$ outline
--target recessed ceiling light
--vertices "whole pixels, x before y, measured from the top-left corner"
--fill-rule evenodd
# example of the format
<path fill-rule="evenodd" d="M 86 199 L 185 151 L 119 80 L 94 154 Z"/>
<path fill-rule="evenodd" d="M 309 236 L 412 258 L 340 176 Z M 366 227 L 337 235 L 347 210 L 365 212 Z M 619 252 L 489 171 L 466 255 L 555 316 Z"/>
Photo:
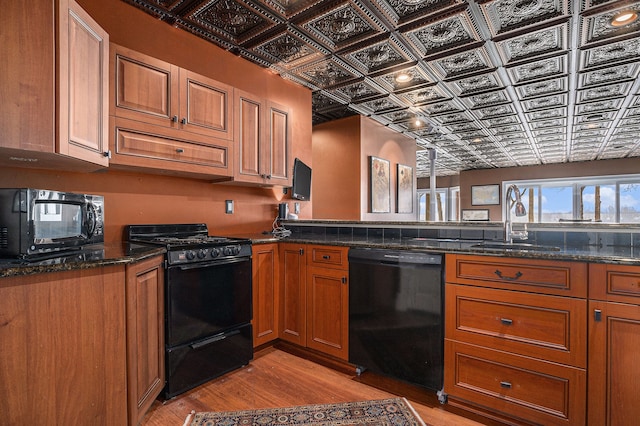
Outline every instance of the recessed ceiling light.
<path fill-rule="evenodd" d="M 413 77 L 408 73 L 406 72 L 401 72 L 395 76 L 395 81 L 399 83 L 405 83 L 412 80 Z"/>
<path fill-rule="evenodd" d="M 416 119 L 414 123 L 417 126 L 421 126 L 422 124 L 421 120 L 417 118 Z"/>
<path fill-rule="evenodd" d="M 638 16 L 637 13 L 632 10 L 625 10 L 613 16 L 610 22 L 612 26 L 617 27 L 624 26 L 636 21 Z"/>

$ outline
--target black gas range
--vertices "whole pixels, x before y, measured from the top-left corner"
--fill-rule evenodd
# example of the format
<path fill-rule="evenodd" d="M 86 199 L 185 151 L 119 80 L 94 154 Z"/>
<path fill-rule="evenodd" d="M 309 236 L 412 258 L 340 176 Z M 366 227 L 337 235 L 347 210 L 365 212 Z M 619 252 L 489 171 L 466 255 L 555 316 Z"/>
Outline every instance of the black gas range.
<path fill-rule="evenodd" d="M 127 239 L 131 242 L 164 246 L 167 250 L 165 278 L 165 357 L 166 371 L 164 397 L 168 399 L 235 369 L 248 364 L 253 357 L 253 344 L 251 323 L 252 303 L 251 241 L 247 239 L 210 236 L 206 224 L 154 224 L 150 225 L 128 225 L 125 231 Z"/>

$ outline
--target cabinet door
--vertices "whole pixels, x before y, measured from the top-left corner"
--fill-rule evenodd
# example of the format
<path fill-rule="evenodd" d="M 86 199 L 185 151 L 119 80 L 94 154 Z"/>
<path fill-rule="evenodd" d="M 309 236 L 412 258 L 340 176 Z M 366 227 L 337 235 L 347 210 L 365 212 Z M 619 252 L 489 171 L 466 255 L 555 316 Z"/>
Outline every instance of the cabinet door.
<path fill-rule="evenodd" d="M 280 299 L 282 306 L 280 313 L 279 336 L 283 340 L 303 346 L 306 344 L 306 265 L 305 254 L 306 246 L 298 244 L 285 243 L 280 245 L 279 253 L 282 270 L 281 271 Z"/>
<path fill-rule="evenodd" d="M 262 101 L 256 98 L 252 95 L 236 89 L 236 106 L 234 119 L 237 127 L 236 136 L 237 141 L 236 146 L 236 165 L 234 173 L 236 180 L 244 182 L 249 182 L 262 183 L 265 179 L 264 167 L 262 163 L 261 142 L 264 130 L 263 125 L 263 111 L 264 107 Z"/>
<path fill-rule="evenodd" d="M 264 157 L 263 163 L 267 168 L 264 172 L 267 176 L 267 181 L 272 184 L 276 184 L 286 186 L 291 186 L 292 176 L 292 171 L 289 165 L 290 163 L 289 156 L 291 133 L 289 118 L 290 116 L 289 110 L 285 107 L 272 102 L 268 102 L 267 107 L 268 118 L 264 121 L 268 126 L 264 134 L 268 139 L 263 142 L 262 153 Z"/>
<path fill-rule="evenodd" d="M 640 414 L 640 406 L 636 398 L 640 391 L 640 365 L 637 361 L 638 348 L 640 348 L 640 306 L 620 303 L 593 301 L 589 303 L 590 318 L 589 329 L 588 411 L 588 425 L 626 425 L 637 424 Z"/>
<path fill-rule="evenodd" d="M 58 144 L 58 153 L 105 166 L 108 166 L 108 116 L 109 112 L 108 85 L 109 35 L 73 0 L 60 0 L 59 20 L 58 73 L 58 107 L 57 111 L 59 123 Z"/>
<path fill-rule="evenodd" d="M 165 379 L 164 354 L 164 280 L 163 257 L 159 256 L 139 263 L 128 265 L 126 273 L 127 347 L 128 416 L 130 425 L 138 425 L 145 414 L 164 386 Z"/>
<path fill-rule="evenodd" d="M 233 140 L 232 114 L 233 108 L 233 87 L 184 69 L 180 69 L 179 75 L 180 79 L 180 111 L 179 120 L 182 129 L 192 132 L 225 140 Z"/>
<path fill-rule="evenodd" d="M 253 245 L 252 250 L 252 254 L 253 276 L 252 280 L 253 286 L 253 317 L 252 321 L 253 327 L 253 331 L 254 347 L 270 342 L 278 337 L 278 280 L 279 276 L 278 249 L 278 244 L 267 244 L 263 245 Z"/>
<path fill-rule="evenodd" d="M 308 272 L 307 283 L 307 347 L 335 356 L 344 360 L 348 360 L 348 271 L 325 268 L 311 267 Z"/>
<path fill-rule="evenodd" d="M 179 71 L 178 67 L 163 61 L 117 45 L 111 44 L 111 62 L 110 67 L 111 75 L 110 79 L 115 87 L 111 89 L 111 94 L 114 98 L 109 102 L 112 108 L 111 115 L 166 127 L 179 128 L 178 118 L 179 98 Z"/>

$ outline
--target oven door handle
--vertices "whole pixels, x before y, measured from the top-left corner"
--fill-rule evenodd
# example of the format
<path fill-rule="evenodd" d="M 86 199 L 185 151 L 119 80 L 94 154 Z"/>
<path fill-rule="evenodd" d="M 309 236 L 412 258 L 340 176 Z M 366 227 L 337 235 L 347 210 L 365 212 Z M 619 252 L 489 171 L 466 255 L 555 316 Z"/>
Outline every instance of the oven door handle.
<path fill-rule="evenodd" d="M 219 334 L 203 340 L 194 343 L 189 345 L 193 349 L 198 349 L 208 345 L 225 339 L 232 336 L 240 333 L 240 330 L 234 330 L 226 333 Z"/>
<path fill-rule="evenodd" d="M 238 263 L 251 260 L 249 256 L 245 257 L 227 259 L 223 259 L 202 263 L 198 263 L 186 265 L 176 265 L 173 267 L 177 267 L 183 270 L 199 269 L 214 266 L 226 265 L 236 263 Z"/>

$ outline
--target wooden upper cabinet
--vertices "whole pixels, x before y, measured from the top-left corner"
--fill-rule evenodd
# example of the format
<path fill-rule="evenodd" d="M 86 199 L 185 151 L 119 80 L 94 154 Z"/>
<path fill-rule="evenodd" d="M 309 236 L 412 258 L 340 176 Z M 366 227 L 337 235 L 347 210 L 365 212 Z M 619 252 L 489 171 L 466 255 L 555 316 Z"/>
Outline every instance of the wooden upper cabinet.
<path fill-rule="evenodd" d="M 226 140 L 233 140 L 233 128 L 232 124 L 233 114 L 233 87 L 184 69 L 180 69 L 180 109 L 179 120 L 181 125 L 185 130 Z"/>
<path fill-rule="evenodd" d="M 109 35 L 73 0 L 60 0 L 59 23 L 58 73 L 59 79 L 58 108 L 57 113 L 59 122 L 58 153 L 106 166 L 108 165 L 108 121 L 109 105 L 108 91 Z"/>
<path fill-rule="evenodd" d="M 118 45 L 112 44 L 111 69 L 114 74 L 112 78 L 114 85 L 111 114 L 116 116 L 170 128 L 182 130 L 227 141 L 233 140 L 232 110 L 233 106 L 233 87 L 180 67 Z"/>
<path fill-rule="evenodd" d="M 292 177 L 290 154 L 291 126 L 289 110 L 285 107 L 243 91 L 236 90 L 235 108 L 236 136 L 236 145 L 234 182 L 290 186 Z"/>
<path fill-rule="evenodd" d="M 0 54 L 8 60 L 0 80 L 0 96 L 3 100 L 0 110 L 0 148 L 31 151 L 23 156 L 30 159 L 28 163 L 47 168 L 63 167 L 67 169 L 92 170 L 109 165 L 105 153 L 108 149 L 108 74 L 109 40 L 108 34 L 73 0 L 44 1 L 40 0 L 33 3 L 31 13 L 25 13 L 22 2 L 9 2 L 3 6 L 3 30 Z M 68 161 L 78 159 L 85 161 Z"/>

